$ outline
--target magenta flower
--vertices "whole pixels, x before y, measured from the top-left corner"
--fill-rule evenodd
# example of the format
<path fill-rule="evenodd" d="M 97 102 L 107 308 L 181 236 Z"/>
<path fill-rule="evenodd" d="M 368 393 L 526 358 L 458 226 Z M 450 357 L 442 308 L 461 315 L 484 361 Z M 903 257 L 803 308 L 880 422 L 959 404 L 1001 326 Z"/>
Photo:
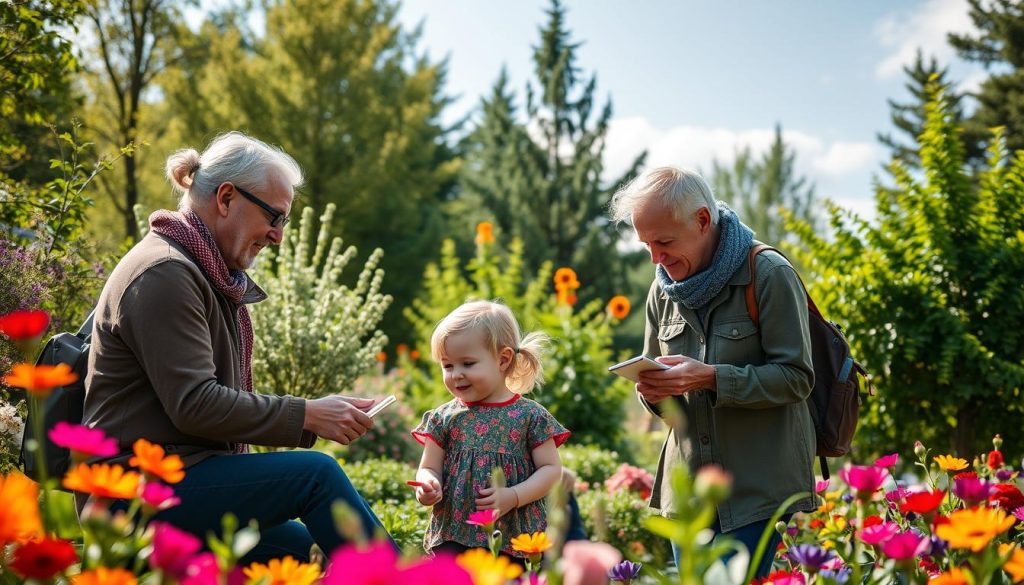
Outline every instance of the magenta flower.
<path fill-rule="evenodd" d="M 201 541 L 193 535 L 164 522 L 155 521 L 151 524 L 154 530 L 153 543 L 153 551 L 149 559 L 149 563 L 152 568 L 161 570 L 179 580 L 184 577 L 189 562 L 200 549 L 202 545 Z"/>
<path fill-rule="evenodd" d="M 874 467 L 888 468 L 893 467 L 896 465 L 899 456 L 897 452 L 880 457 L 874 463 Z"/>
<path fill-rule="evenodd" d="M 856 491 L 858 498 L 866 501 L 872 499 L 875 493 L 882 485 L 889 475 L 888 471 L 884 468 L 872 466 L 858 466 L 849 464 L 839 471 L 840 478 Z"/>
<path fill-rule="evenodd" d="M 860 538 L 864 543 L 872 546 L 876 546 L 894 537 L 899 531 L 899 527 L 896 523 L 890 522 L 885 522 L 863 529 L 860 534 Z"/>
<path fill-rule="evenodd" d="M 473 585 L 473 580 L 467 570 L 457 564 L 455 557 L 448 555 L 438 555 L 438 556 L 420 561 L 401 569 L 399 573 L 399 580 L 394 583 L 407 583 L 419 585 Z M 348 580 L 353 585 L 375 585 L 379 582 L 364 582 Z"/>
<path fill-rule="evenodd" d="M 161 483 L 157 482 L 147 482 L 143 490 L 141 498 L 144 504 L 158 510 L 164 510 L 175 506 L 181 503 L 180 498 L 176 497 L 172 488 Z"/>
<path fill-rule="evenodd" d="M 930 540 L 912 531 L 906 531 L 898 534 L 889 539 L 882 544 L 882 551 L 887 557 L 898 561 L 912 559 L 926 553 L 930 548 Z"/>
<path fill-rule="evenodd" d="M 215 555 L 209 551 L 193 557 L 187 564 L 184 577 L 180 580 L 180 585 L 225 585 L 221 578 L 221 573 Z M 245 576 L 240 568 L 234 568 L 227 576 L 226 585 L 245 585 Z"/>
<path fill-rule="evenodd" d="M 815 487 L 815 493 L 820 494 L 824 493 L 830 485 L 830 480 L 817 480 Z"/>
<path fill-rule="evenodd" d="M 1024 506 L 1015 508 L 1012 512 L 1013 516 L 1019 520 L 1024 522 Z"/>
<path fill-rule="evenodd" d="M 467 524 L 479 526 L 490 532 L 494 530 L 494 525 L 500 516 L 500 511 L 497 509 L 487 509 L 471 513 L 466 521 Z"/>
<path fill-rule="evenodd" d="M 974 477 L 957 477 L 954 481 L 954 486 L 953 493 L 959 498 L 963 500 L 970 506 L 978 504 L 987 500 L 992 493 L 993 489 L 991 485 L 985 480 Z"/>
<path fill-rule="evenodd" d="M 896 488 L 885 493 L 885 498 L 888 503 L 898 506 L 904 499 L 910 495 L 910 491 L 906 488 L 898 485 Z"/>
<path fill-rule="evenodd" d="M 49 437 L 56 445 L 70 449 L 77 460 L 82 460 L 92 457 L 109 457 L 118 453 L 118 446 L 115 440 L 107 437 L 101 430 L 79 425 L 74 425 L 61 421 L 56 424 L 49 432 Z"/>
<path fill-rule="evenodd" d="M 338 548 L 331 556 L 331 563 L 322 581 L 322 585 L 367 585 L 381 583 L 401 583 L 400 572 L 396 565 L 398 556 L 387 542 L 376 541 L 364 548 L 360 548 L 355 545 L 346 545 Z"/>

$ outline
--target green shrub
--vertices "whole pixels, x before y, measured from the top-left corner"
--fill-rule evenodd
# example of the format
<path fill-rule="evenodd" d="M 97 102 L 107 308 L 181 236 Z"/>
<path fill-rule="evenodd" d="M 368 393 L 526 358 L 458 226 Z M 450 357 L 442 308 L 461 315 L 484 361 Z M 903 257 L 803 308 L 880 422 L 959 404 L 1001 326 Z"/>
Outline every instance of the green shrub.
<path fill-rule="evenodd" d="M 393 369 L 386 374 L 380 373 L 359 378 L 352 393 L 356 396 L 371 397 L 379 397 L 394 394 L 399 398 L 398 402 L 382 411 L 374 419 L 374 425 L 363 437 L 347 446 L 335 445 L 334 450 L 336 455 L 342 457 L 347 461 L 354 462 L 381 457 L 414 465 L 418 463 L 422 452 L 421 447 L 409 433 L 419 420 L 413 410 L 397 390 L 401 373 L 397 370 Z"/>
<path fill-rule="evenodd" d="M 649 507 L 647 502 L 631 491 L 625 489 L 609 495 L 602 486 L 583 492 L 577 496 L 586 531 L 590 539 L 607 542 L 628 556 L 649 562 L 653 561 L 656 566 L 665 566 L 666 560 L 671 558 L 671 547 L 667 540 L 648 531 L 644 526 L 645 519 L 658 513 Z"/>
<path fill-rule="evenodd" d="M 596 446 L 586 445 L 566 445 L 559 449 L 562 465 L 576 473 L 579 482 L 584 482 L 597 489 L 604 489 L 604 481 L 613 475 L 620 467 L 621 461 L 617 452 L 606 450 Z"/>
<path fill-rule="evenodd" d="M 371 503 L 372 508 L 386 529 L 404 553 L 422 555 L 424 534 L 429 521 L 430 508 L 419 504 L 414 498 L 400 503 L 396 503 L 388 501 Z"/>
<path fill-rule="evenodd" d="M 413 489 L 404 482 L 415 477 L 416 468 L 406 463 L 380 458 L 350 463 L 345 463 L 343 467 L 350 480 L 362 496 L 369 502 L 382 501 L 391 504 L 396 504 L 409 500 L 415 501 Z"/>
<path fill-rule="evenodd" d="M 312 398 L 351 390 L 358 377 L 372 370 L 378 353 L 388 340 L 377 327 L 385 310 L 391 302 L 391 297 L 380 292 L 384 272 L 377 267 L 383 253 L 378 249 L 369 256 L 353 288 L 341 283 L 341 274 L 357 252 L 352 246 L 342 252 L 342 239 L 330 237 L 330 224 L 335 207 L 330 203 L 320 218 L 320 228 L 312 247 L 313 225 L 313 209 L 308 207 L 303 210 L 298 230 L 289 230 L 278 250 L 271 249 L 261 257 L 252 271 L 253 277 L 268 293 L 268 299 L 253 306 L 252 317 L 254 330 L 253 373 L 255 387 L 261 390 Z"/>

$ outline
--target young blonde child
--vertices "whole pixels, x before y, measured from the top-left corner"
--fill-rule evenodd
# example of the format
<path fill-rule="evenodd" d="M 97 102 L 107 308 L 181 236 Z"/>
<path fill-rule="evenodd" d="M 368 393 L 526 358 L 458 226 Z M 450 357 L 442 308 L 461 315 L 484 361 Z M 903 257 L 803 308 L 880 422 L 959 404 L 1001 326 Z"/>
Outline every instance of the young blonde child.
<path fill-rule="evenodd" d="M 502 516 L 497 524 L 505 536 L 503 553 L 513 556 L 525 556 L 512 550 L 509 541 L 519 534 L 546 530 L 545 496 L 561 477 L 561 465 L 557 449 L 571 434 L 541 405 L 520 395 L 543 383 L 542 353 L 547 343 L 546 335 L 534 332 L 522 337 L 518 323 L 509 308 L 496 302 L 478 301 L 461 305 L 438 324 L 431 338 L 432 358 L 441 365 L 445 386 L 454 399 L 424 414 L 422 421 L 411 433 L 425 447 L 417 474 L 416 498 L 423 506 L 434 506 L 423 543 L 427 552 L 457 552 L 488 545 L 485 532 L 465 522 L 477 510 L 497 509 Z M 488 484 L 494 467 L 503 469 L 508 486 L 496 489 Z"/>

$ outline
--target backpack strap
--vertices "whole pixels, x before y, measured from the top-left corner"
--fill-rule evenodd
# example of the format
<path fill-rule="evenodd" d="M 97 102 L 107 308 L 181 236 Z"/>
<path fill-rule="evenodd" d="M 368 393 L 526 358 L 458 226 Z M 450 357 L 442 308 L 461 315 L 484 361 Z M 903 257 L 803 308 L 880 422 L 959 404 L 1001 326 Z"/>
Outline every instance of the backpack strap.
<path fill-rule="evenodd" d="M 774 251 L 784 258 L 788 259 L 781 251 L 767 244 L 761 243 L 751 247 L 749 255 L 749 260 L 751 281 L 747 286 L 745 291 L 747 310 L 755 326 L 759 327 L 759 310 L 757 305 L 755 292 L 756 276 L 755 260 L 757 255 L 764 251 Z M 822 318 L 822 314 L 809 294 L 802 280 L 797 276 L 805 293 L 808 309 L 815 314 Z"/>

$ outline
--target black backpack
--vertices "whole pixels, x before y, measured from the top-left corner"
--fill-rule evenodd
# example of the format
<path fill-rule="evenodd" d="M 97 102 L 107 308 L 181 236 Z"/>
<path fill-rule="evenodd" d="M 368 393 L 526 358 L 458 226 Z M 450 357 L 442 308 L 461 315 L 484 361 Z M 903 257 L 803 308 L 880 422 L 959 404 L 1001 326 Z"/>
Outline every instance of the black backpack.
<path fill-rule="evenodd" d="M 37 361 L 37 365 L 56 365 L 62 363 L 69 365 L 79 379 L 71 385 L 54 388 L 43 404 L 43 424 L 45 436 L 40 439 L 45 453 L 46 471 L 48 478 L 55 478 L 59 481 L 70 468 L 71 458 L 69 450 L 53 443 L 48 436 L 50 430 L 60 421 L 81 425 L 85 395 L 85 381 L 88 368 L 88 360 L 94 313 L 90 313 L 77 333 L 62 332 L 52 337 L 46 344 Z M 26 475 L 38 481 L 40 477 L 40 463 L 34 451 L 28 448 L 29 442 L 37 439 L 34 435 L 34 422 L 27 418 L 20 456 L 21 465 Z"/>
<path fill-rule="evenodd" d="M 816 444 L 816 454 L 820 459 L 820 465 L 823 478 L 828 479 L 829 473 L 826 457 L 839 457 L 849 454 L 858 421 L 860 401 L 860 382 L 859 377 L 863 376 L 868 382 L 869 395 L 871 390 L 868 374 L 861 364 L 852 357 L 849 345 L 839 325 L 825 319 L 804 287 L 808 308 L 808 318 L 814 376 L 814 385 L 806 402 L 815 428 Z M 771 250 L 782 255 L 778 250 L 765 244 L 757 244 L 751 248 L 749 257 L 751 281 L 746 290 L 746 302 L 748 311 L 754 324 L 759 327 L 759 314 L 755 294 L 755 258 L 762 251 Z"/>

